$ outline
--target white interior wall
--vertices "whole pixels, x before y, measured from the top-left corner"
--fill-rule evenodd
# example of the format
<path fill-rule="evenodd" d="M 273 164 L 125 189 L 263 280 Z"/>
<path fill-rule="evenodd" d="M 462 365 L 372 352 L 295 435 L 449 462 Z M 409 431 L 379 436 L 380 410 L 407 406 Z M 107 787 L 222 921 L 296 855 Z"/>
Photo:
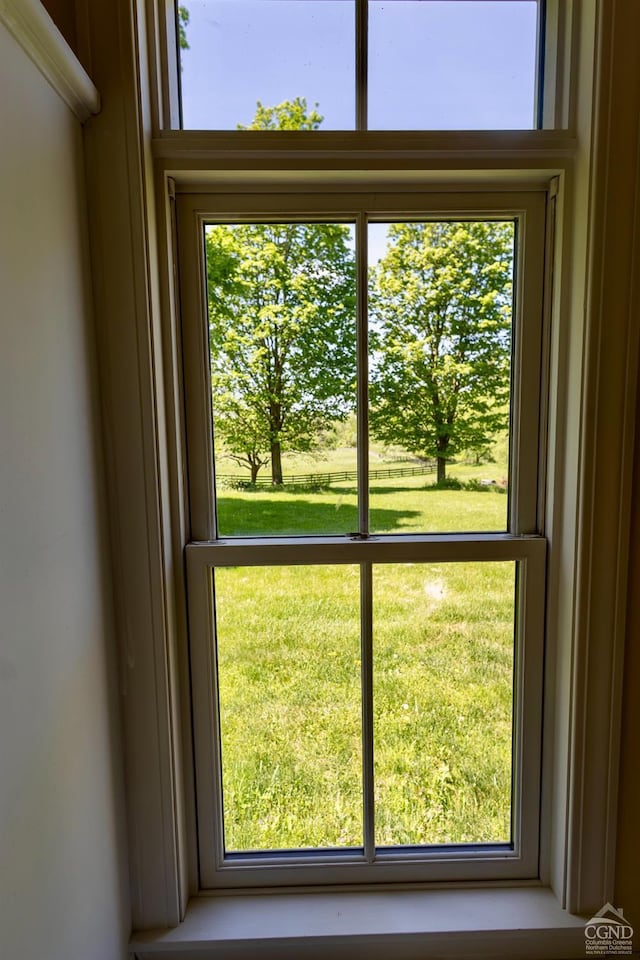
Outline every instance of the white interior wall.
<path fill-rule="evenodd" d="M 129 929 L 124 848 L 124 822 L 117 723 L 117 693 L 103 505 L 87 261 L 82 168 L 82 132 L 79 122 L 0 23 L 0 405 L 0 957 L 4 960 L 115 960 L 124 956 Z"/>

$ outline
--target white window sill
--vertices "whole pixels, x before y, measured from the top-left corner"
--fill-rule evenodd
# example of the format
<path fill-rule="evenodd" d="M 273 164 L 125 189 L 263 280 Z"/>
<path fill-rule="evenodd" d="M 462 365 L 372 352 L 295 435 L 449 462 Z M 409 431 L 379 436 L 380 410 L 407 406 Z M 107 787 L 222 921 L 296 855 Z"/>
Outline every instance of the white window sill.
<path fill-rule="evenodd" d="M 129 953 L 141 960 L 154 960 L 169 957 L 180 960 L 232 957 L 236 960 L 295 958 L 299 960 L 355 958 L 397 960 L 432 957 L 481 958 L 521 958 L 525 960 L 585 958 L 584 919 L 565 913 L 549 889 L 531 887 L 515 889 L 398 890 L 392 891 L 289 893 L 192 898 L 184 921 L 174 929 L 133 934 Z"/>

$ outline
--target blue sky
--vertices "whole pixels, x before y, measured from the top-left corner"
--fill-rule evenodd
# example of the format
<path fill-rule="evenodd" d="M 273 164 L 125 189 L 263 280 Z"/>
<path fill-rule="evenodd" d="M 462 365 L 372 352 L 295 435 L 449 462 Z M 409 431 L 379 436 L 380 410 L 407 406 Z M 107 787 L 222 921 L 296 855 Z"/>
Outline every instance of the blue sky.
<path fill-rule="evenodd" d="M 369 0 L 369 129 L 524 129 L 533 127 L 536 17 L 536 0 Z M 311 106 L 317 102 L 324 119 L 322 129 L 354 129 L 355 120 L 354 64 L 355 0 L 179 0 L 191 14 L 187 30 L 189 49 L 182 54 L 183 125 L 188 129 L 235 129 L 238 123 L 249 124 L 254 114 L 257 99 L 269 106 L 301 95 Z"/>

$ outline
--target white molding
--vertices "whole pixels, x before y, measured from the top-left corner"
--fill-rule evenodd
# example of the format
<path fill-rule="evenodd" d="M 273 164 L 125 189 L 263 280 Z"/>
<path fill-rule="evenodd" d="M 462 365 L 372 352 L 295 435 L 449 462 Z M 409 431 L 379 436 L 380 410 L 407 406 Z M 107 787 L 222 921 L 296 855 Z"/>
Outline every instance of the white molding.
<path fill-rule="evenodd" d="M 39 0 L 0 0 L 0 19 L 53 88 L 72 110 L 82 123 L 100 110 L 100 97 L 97 89 L 47 12 Z"/>

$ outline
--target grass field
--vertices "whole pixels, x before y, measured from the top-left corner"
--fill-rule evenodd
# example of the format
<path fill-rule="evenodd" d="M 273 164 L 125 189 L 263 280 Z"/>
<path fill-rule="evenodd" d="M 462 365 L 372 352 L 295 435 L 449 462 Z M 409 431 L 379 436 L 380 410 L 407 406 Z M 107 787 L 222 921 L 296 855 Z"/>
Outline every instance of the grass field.
<path fill-rule="evenodd" d="M 507 498 L 502 482 L 506 474 L 506 467 L 500 460 L 506 457 L 506 445 L 497 463 L 476 465 L 456 464 L 449 467 L 449 474 L 464 482 L 488 480 L 496 481 L 495 485 L 478 491 L 468 490 L 459 491 L 430 489 L 436 479 L 434 474 L 373 481 L 370 488 L 370 528 L 372 532 L 385 533 L 505 531 L 507 524 Z M 218 493 L 218 523 L 221 536 L 320 534 L 347 534 L 357 529 L 357 497 L 355 480 L 315 488 L 286 485 L 272 489 L 262 487 L 248 491 L 222 486 Z M 284 465 L 284 476 L 355 470 L 355 451 L 340 447 L 322 459 L 291 458 Z M 415 467 L 417 461 L 405 454 L 384 457 L 373 449 L 370 467 Z M 246 479 L 246 472 L 222 458 L 216 465 L 216 472 Z"/>
<path fill-rule="evenodd" d="M 232 851 L 362 845 L 362 768 L 360 678 L 359 573 L 358 566 L 288 567 L 219 569 L 215 576 L 226 849 Z M 375 831 L 378 845 L 506 841 L 510 840 L 511 738 L 515 564 L 495 563 L 374 565 L 374 713 Z M 507 498 L 504 493 L 425 489 L 429 476 L 377 483 L 371 494 L 373 531 L 505 530 Z M 357 528 L 355 490 L 347 485 L 318 491 L 220 491 L 221 533 L 344 533 Z"/>

